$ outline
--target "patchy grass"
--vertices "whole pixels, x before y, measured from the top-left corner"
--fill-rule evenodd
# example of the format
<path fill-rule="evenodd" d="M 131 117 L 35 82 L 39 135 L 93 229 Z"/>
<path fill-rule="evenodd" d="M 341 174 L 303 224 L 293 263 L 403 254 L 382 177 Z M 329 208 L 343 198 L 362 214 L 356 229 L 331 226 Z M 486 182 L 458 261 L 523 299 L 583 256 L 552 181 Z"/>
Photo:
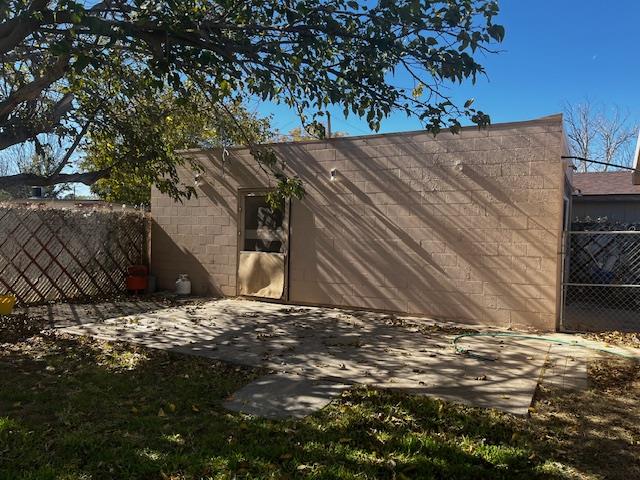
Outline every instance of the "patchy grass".
<path fill-rule="evenodd" d="M 561 463 L 572 467 L 577 478 L 618 479 L 630 480 L 640 477 L 640 366 L 638 362 L 616 357 L 605 356 L 591 361 L 588 366 L 590 388 L 580 392 L 564 392 L 558 389 L 543 387 L 539 388 L 534 409 L 526 427 L 539 445 L 547 441 L 553 457 Z"/>
<path fill-rule="evenodd" d="M 427 398 L 362 388 L 352 389 L 326 409 L 302 421 L 274 421 L 251 418 L 226 411 L 221 404 L 228 395 L 264 372 L 238 367 L 211 360 L 164 353 L 134 346 L 45 333 L 28 338 L 16 335 L 13 343 L 0 344 L 0 479 L 127 479 L 336 478 L 506 479 L 555 478 L 640 478 L 638 451 L 640 416 L 639 372 L 637 364 L 598 361 L 590 367 L 594 388 L 578 395 L 543 389 L 531 418 L 518 418 L 492 411 L 462 407 Z"/>

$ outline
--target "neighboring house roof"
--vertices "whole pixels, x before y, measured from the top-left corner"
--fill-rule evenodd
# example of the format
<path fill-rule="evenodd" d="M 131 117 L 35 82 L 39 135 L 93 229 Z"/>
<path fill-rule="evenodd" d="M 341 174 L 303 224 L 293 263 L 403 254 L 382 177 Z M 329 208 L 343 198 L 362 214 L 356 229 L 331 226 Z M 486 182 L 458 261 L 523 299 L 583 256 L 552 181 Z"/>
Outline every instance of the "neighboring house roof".
<path fill-rule="evenodd" d="M 640 185 L 634 185 L 632 181 L 633 171 L 625 171 L 619 172 L 599 172 L 573 173 L 572 182 L 575 189 L 579 190 L 581 195 L 585 196 L 596 195 L 640 195 Z"/>

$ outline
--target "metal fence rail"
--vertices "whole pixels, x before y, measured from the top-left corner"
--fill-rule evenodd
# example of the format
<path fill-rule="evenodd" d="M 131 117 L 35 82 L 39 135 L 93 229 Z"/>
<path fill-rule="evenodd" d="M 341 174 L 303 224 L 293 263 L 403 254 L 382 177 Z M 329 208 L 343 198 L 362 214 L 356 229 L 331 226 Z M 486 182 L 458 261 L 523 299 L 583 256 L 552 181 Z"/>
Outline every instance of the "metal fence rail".
<path fill-rule="evenodd" d="M 562 325 L 565 330 L 574 331 L 600 331 L 611 330 L 634 331 L 640 330 L 640 231 L 571 231 L 566 233 L 567 258 L 563 283 L 563 300 Z"/>
<path fill-rule="evenodd" d="M 85 298 L 112 294 L 126 289 L 127 266 L 146 262 L 146 223 L 144 217 L 138 213 L 122 212 L 27 208 L 14 206 L 0 206 L 0 294 L 14 294 L 20 304 L 31 304 L 64 299 Z"/>

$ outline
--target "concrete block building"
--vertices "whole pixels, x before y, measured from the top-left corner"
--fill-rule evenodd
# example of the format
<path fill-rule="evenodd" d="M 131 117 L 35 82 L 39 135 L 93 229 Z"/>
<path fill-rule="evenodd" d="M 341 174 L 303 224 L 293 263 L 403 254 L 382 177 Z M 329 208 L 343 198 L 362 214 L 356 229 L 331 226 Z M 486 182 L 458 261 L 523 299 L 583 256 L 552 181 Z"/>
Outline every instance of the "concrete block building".
<path fill-rule="evenodd" d="M 262 171 L 246 148 L 233 148 L 224 159 L 220 151 L 186 151 L 203 165 L 205 172 L 198 180 L 198 197 L 179 204 L 154 189 L 152 193 L 152 268 L 160 288 L 172 289 L 178 274 L 189 274 L 194 293 L 219 296 L 243 295 L 291 303 L 373 309 L 507 327 L 552 330 L 557 328 L 560 300 L 562 227 L 569 217 L 570 192 L 567 166 L 560 157 L 567 154 L 561 114 L 534 120 L 493 125 L 485 129 L 463 128 L 459 134 L 441 133 L 435 136 L 425 131 L 386 134 L 271 145 L 291 176 L 296 174 L 304 183 L 307 195 L 301 200 L 292 200 L 275 213 L 268 208 L 263 197 L 275 181 Z M 184 168 L 181 176 L 188 181 L 195 175 Z"/>

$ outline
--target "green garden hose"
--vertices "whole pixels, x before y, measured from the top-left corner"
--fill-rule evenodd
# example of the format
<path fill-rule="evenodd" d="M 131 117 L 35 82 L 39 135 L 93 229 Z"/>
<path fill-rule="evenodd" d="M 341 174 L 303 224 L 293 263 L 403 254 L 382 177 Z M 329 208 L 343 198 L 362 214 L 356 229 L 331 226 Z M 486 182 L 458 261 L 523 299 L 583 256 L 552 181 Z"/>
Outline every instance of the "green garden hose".
<path fill-rule="evenodd" d="M 456 353 L 468 355 L 468 356 L 485 360 L 495 361 L 498 359 L 476 354 L 467 349 L 458 346 L 457 344 L 460 339 L 467 337 L 503 337 L 542 341 L 549 343 L 553 343 L 573 346 L 609 354 L 616 355 L 626 358 L 640 360 L 639 356 L 609 349 L 592 346 L 578 343 L 577 341 L 570 341 L 551 338 L 505 332 L 496 332 L 492 333 L 486 332 L 480 333 L 466 333 L 458 335 L 453 339 L 452 343 Z"/>

